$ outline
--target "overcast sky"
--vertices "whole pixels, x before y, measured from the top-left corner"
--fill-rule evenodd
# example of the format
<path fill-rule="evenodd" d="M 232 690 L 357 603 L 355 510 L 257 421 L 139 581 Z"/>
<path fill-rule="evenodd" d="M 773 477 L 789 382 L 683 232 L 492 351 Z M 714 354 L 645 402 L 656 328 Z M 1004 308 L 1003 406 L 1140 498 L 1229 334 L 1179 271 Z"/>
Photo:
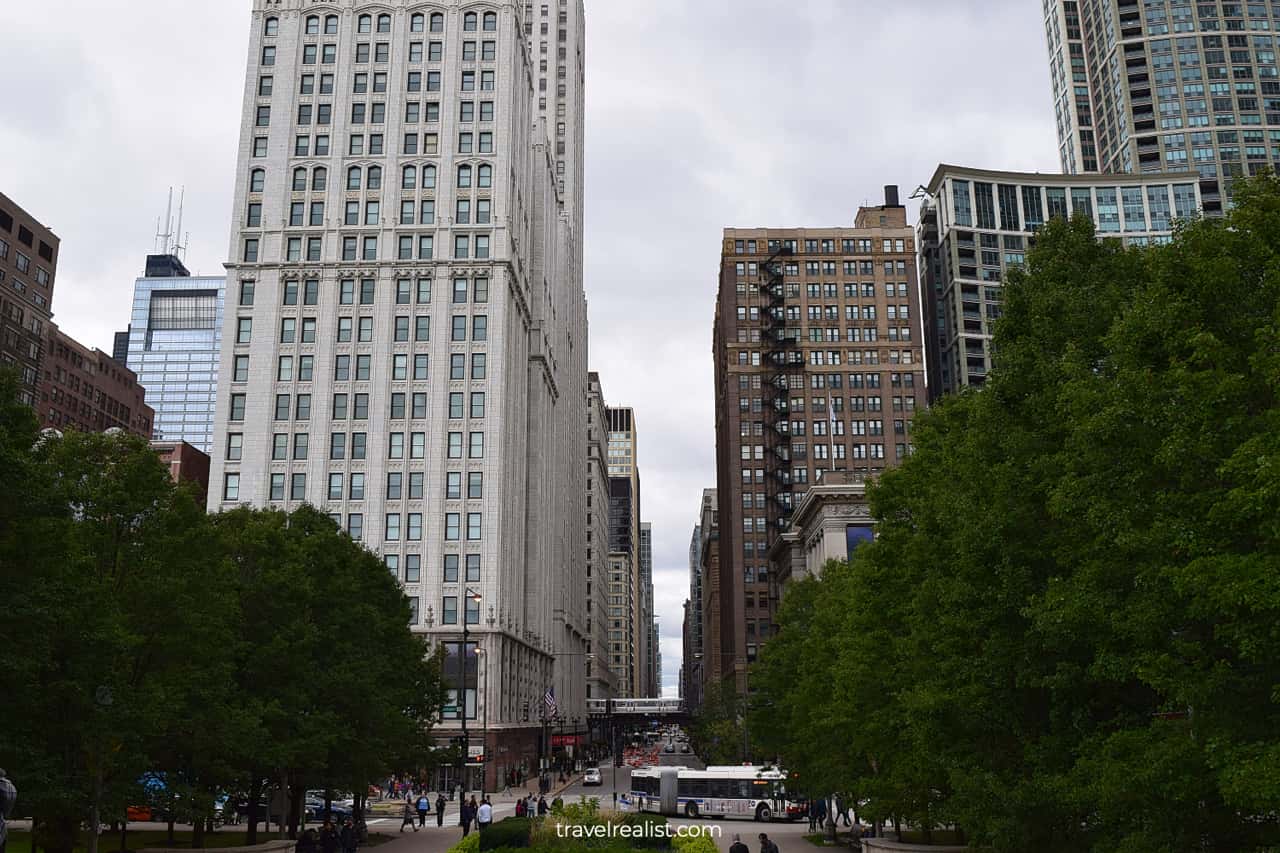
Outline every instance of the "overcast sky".
<path fill-rule="evenodd" d="M 655 600 L 662 627 L 665 692 L 674 696 L 681 656 L 681 604 L 688 594 L 687 549 L 703 489 L 715 483 L 711 335 L 721 229 L 728 226 L 834 226 L 851 224 L 859 203 L 880 201 L 884 184 L 899 184 L 904 198 L 942 163 L 1049 172 L 1058 168 L 1040 0 L 587 0 L 586 288 L 590 304 L 592 369 L 600 372 L 607 402 L 636 408 L 644 517 L 654 528 Z M 5 97 L 0 100 L 0 189 L 62 237 L 53 311 L 60 327 L 88 345 L 111 351 L 112 333 L 128 323 L 133 279 L 142 271 L 170 185 L 186 187 L 187 264 L 194 273 L 220 274 L 229 239 L 236 148 L 249 27 L 249 0 L 43 0 L 35 14 L 29 4 L 0 2 L 0 56 L 5 56 Z"/>

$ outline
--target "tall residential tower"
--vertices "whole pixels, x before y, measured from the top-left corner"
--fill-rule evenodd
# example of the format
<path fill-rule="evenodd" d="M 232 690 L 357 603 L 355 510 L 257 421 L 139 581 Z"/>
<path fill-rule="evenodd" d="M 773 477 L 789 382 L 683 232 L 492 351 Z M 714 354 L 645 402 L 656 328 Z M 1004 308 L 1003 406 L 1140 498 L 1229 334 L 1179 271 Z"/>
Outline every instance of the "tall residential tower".
<path fill-rule="evenodd" d="M 1198 172 L 1204 211 L 1210 215 L 1221 211 L 1234 177 L 1280 166 L 1280 74 L 1274 30 L 1280 29 L 1280 1 L 1239 2 L 1212 0 L 1047 0 L 1043 4 L 1061 163 L 1065 172 L 1143 173 L 1191 170 Z"/>

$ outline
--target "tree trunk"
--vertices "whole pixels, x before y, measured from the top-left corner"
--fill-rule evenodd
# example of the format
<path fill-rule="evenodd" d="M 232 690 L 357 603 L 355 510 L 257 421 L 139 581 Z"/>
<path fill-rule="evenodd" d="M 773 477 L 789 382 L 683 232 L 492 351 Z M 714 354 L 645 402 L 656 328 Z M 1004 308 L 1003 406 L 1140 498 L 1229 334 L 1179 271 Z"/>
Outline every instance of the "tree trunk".
<path fill-rule="evenodd" d="M 192 817 L 192 830 L 191 847 L 194 849 L 203 849 L 205 842 L 205 820 L 201 817 L 197 815 Z"/>
<path fill-rule="evenodd" d="M 293 781 L 293 786 L 290 792 L 289 805 L 288 832 L 288 839 L 297 840 L 302 814 L 302 810 L 305 788 L 304 781 L 295 777 Z"/>
<path fill-rule="evenodd" d="M 119 853 L 127 853 L 128 849 L 127 844 L 127 826 L 128 822 L 126 817 L 126 820 L 120 822 L 120 828 Z M 32 853 L 35 853 L 34 848 Z"/>
<path fill-rule="evenodd" d="M 898 837 L 895 840 L 901 841 L 901 821 L 900 816 L 894 815 L 892 819 L 894 828 L 895 835 Z"/>
<path fill-rule="evenodd" d="M 170 805 L 170 812 L 168 816 L 167 827 L 167 844 L 171 847 L 175 846 L 176 842 L 175 837 L 175 830 L 176 816 L 174 810 L 174 804 L 171 800 Z"/>
<path fill-rule="evenodd" d="M 254 845 L 258 843 L 258 824 L 259 814 L 258 803 L 262 795 L 262 787 L 260 775 L 254 774 L 248 794 L 248 826 L 246 832 L 246 845 Z"/>

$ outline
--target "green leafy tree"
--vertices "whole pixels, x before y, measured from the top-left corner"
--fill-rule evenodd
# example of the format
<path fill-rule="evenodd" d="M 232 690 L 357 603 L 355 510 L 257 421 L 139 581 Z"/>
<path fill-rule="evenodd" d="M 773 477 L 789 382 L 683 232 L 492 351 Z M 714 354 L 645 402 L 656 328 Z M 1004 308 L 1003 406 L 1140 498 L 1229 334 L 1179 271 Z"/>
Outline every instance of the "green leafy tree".
<path fill-rule="evenodd" d="M 205 517 L 187 492 L 177 489 L 145 441 L 122 434 L 49 434 L 32 444 L 20 461 L 33 501 L 8 511 L 7 529 L 31 546 L 22 552 L 7 551 L 2 581 L 8 615 L 0 625 L 7 651 L 0 680 L 6 700 L 5 753 L 13 752 L 34 814 L 45 829 L 44 844 L 54 850 L 69 850 L 80 824 L 122 814 L 148 764 L 147 733 L 164 726 L 172 705 L 167 701 L 175 674 L 196 665 L 176 637 L 199 638 L 202 619 L 198 569 L 206 558 L 197 545 Z M 3 443 L 18 456 L 31 431 L 20 421 Z M 91 853 L 96 847 L 96 833 L 87 840 Z"/>
<path fill-rule="evenodd" d="M 922 826 L 959 825 L 971 841 L 1001 850 L 1255 850 L 1280 843 L 1274 803 L 1280 802 L 1280 642 L 1273 628 L 1280 608 L 1280 411 L 1277 406 L 1280 359 L 1280 184 L 1269 176 L 1235 185 L 1235 207 L 1225 220 L 1185 223 L 1168 246 L 1132 248 L 1096 237 L 1088 220 L 1049 223 L 1003 289 L 1004 315 L 995 328 L 993 370 L 984 390 L 954 396 L 915 418 L 912 456 L 868 491 L 879 537 L 782 605 L 781 627 L 752 679 L 785 727 L 775 740 L 784 760 L 863 800 L 863 813 Z M 826 742 L 830 770 L 813 745 Z"/>

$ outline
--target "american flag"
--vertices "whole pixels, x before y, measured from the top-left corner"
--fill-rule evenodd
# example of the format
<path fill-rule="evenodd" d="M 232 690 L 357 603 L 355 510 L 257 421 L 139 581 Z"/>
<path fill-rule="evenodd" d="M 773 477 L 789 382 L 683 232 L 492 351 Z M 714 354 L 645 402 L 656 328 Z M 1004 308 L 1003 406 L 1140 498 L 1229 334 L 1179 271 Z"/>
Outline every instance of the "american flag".
<path fill-rule="evenodd" d="M 544 703 L 547 709 L 547 713 L 548 717 L 554 718 L 558 716 L 558 707 L 554 692 L 554 686 L 548 688 L 543 698 Z"/>

